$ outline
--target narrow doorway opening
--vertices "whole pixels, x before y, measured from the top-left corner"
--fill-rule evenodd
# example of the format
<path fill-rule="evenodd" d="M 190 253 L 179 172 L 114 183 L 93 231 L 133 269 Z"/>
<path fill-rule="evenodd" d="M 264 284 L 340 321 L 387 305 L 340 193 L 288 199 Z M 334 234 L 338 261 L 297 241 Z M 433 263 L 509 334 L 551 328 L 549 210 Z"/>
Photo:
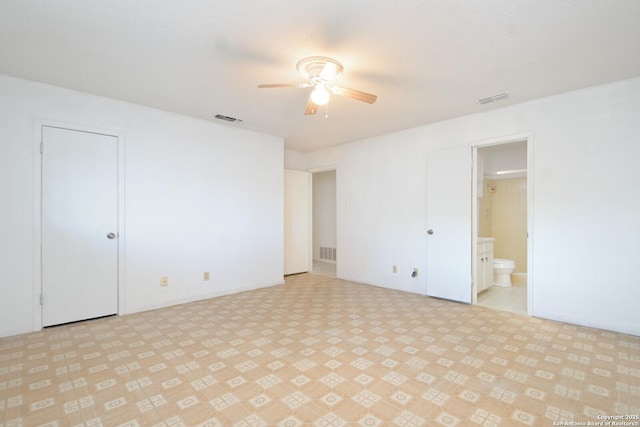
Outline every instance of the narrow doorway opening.
<path fill-rule="evenodd" d="M 475 239 L 474 298 L 478 305 L 523 314 L 528 314 L 530 256 L 528 233 L 529 223 L 529 149 L 527 139 L 475 146 L 475 174 L 474 221 Z"/>
<path fill-rule="evenodd" d="M 312 272 L 316 274 L 324 275 L 332 277 L 336 277 L 337 267 L 337 249 L 336 222 L 336 169 L 312 172 L 312 264 Z"/>

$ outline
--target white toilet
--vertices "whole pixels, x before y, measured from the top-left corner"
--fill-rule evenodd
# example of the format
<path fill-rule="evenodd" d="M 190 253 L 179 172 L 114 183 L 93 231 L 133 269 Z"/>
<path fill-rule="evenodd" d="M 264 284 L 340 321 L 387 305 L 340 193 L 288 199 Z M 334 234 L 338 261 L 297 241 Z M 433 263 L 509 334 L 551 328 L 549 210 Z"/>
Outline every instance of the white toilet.
<path fill-rule="evenodd" d="M 500 258 L 494 258 L 493 268 L 494 284 L 495 286 L 504 287 L 512 287 L 511 278 L 511 274 L 515 268 L 515 263 L 513 260 Z"/>

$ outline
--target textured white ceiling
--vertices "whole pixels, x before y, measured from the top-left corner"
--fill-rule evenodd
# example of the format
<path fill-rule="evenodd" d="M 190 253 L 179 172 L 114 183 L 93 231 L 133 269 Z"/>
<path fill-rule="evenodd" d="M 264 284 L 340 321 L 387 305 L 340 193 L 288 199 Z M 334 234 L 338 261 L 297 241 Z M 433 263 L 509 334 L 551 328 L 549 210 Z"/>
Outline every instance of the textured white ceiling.
<path fill-rule="evenodd" d="M 308 151 L 553 94 L 640 75 L 640 0 L 405 0 L 322 0 L 311 2 L 296 0 L 1 0 L 0 5 L 0 73 L 52 84 L 209 120 L 217 113 L 241 118 L 244 122 L 229 125 L 284 136 L 286 148 Z M 259 83 L 302 82 L 294 66 L 299 59 L 313 54 L 336 57 L 346 67 L 336 84 L 379 95 L 374 105 L 334 96 L 328 106 L 328 119 L 322 107 L 315 116 L 303 116 L 309 89 L 256 89 Z M 480 106 L 476 99 L 504 91 L 511 95 L 508 100 Z"/>

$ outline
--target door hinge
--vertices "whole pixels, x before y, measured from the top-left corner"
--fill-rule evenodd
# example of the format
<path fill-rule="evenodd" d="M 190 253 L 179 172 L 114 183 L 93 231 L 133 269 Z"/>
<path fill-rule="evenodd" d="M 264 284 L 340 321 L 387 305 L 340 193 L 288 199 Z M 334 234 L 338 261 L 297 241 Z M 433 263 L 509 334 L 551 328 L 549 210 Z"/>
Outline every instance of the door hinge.
<path fill-rule="evenodd" d="M 41 307 L 42 306 L 44 301 L 43 294 L 40 294 L 40 299 L 39 297 L 40 303 Z"/>
<path fill-rule="evenodd" d="M 43 154 L 44 152 L 44 144 L 45 143 L 41 142 L 40 147 L 40 153 Z"/>

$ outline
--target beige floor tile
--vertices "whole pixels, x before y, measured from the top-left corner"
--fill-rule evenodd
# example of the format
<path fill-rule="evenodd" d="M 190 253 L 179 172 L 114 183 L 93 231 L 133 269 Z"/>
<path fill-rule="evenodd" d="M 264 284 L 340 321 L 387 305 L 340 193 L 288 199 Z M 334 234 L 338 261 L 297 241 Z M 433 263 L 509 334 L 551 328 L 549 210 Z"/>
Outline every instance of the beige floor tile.
<path fill-rule="evenodd" d="M 550 426 L 555 421 L 593 422 L 598 416 L 640 413 L 640 337 L 553 322 L 489 308 L 461 304 L 339 280 L 323 275 L 305 274 L 287 277 L 285 285 L 130 315 L 83 322 L 0 340 L 0 423 L 1 427 L 52 425 L 65 426 L 336 426 L 340 425 L 389 426 Z"/>

